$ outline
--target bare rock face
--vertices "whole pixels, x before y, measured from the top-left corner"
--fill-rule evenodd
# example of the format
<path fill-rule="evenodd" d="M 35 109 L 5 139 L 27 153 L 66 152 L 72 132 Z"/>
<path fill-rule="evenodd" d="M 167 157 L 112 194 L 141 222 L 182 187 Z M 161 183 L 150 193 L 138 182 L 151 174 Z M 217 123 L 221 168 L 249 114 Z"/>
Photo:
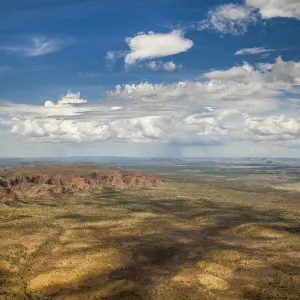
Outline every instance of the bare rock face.
<path fill-rule="evenodd" d="M 47 196 L 64 193 L 88 192 L 99 191 L 105 188 L 115 188 L 119 189 L 136 188 L 159 188 L 165 185 L 163 181 L 152 175 L 142 173 L 110 168 L 101 168 L 82 166 L 37 166 L 33 167 L 25 167 L 10 169 L 4 169 L 0 170 L 0 202 L 13 200 L 15 198 Z"/>

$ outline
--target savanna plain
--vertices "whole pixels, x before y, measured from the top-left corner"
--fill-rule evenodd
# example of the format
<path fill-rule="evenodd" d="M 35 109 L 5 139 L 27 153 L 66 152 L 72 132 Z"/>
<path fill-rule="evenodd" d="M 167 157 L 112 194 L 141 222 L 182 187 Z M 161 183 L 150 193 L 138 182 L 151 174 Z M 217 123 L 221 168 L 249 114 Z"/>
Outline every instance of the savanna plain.
<path fill-rule="evenodd" d="M 0 299 L 147 299 L 151 300 L 174 299 L 290 299 L 300 299 L 300 160 L 270 160 L 264 159 L 183 161 L 179 160 L 150 159 L 129 161 L 115 160 L 96 163 L 38 163 L 12 167 L 3 166 L 0 172 Z"/>

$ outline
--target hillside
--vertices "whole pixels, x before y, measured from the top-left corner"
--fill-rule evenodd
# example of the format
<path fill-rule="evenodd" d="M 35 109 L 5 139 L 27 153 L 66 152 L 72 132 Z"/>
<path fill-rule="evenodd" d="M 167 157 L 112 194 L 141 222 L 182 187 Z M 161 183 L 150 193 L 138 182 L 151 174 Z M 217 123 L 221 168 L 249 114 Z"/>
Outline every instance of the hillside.
<path fill-rule="evenodd" d="M 43 165 L 39 166 L 13 167 L 0 169 L 0 201 L 7 201 L 20 198 L 29 197 L 51 196 L 57 194 L 83 192 L 93 192 L 100 191 L 105 188 L 127 189 L 128 188 L 157 188 L 163 185 L 163 181 L 152 175 L 106 167 L 74 166 L 67 165 L 65 166 L 56 166 Z"/>

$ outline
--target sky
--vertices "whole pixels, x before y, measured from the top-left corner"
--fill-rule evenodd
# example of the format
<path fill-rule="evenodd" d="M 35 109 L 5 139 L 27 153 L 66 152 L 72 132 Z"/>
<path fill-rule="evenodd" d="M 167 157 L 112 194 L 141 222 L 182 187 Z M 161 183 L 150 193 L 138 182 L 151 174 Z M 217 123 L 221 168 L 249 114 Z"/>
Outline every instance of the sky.
<path fill-rule="evenodd" d="M 199 157 L 300 157 L 300 0 L 242 0 L 236 1 L 214 0 L 43 0 L 2 0 L 0 15 L 0 157 L 66 157 L 70 156 Z"/>

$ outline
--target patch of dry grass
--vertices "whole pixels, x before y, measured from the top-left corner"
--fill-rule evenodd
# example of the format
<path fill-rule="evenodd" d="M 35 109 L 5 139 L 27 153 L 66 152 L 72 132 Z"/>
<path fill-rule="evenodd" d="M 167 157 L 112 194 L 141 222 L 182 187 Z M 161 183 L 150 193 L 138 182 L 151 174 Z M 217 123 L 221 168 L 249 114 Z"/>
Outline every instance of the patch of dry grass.
<path fill-rule="evenodd" d="M 226 290 L 230 287 L 226 280 L 223 279 L 214 275 L 208 274 L 200 274 L 199 277 L 199 281 L 206 289 L 211 290 Z"/>
<path fill-rule="evenodd" d="M 15 206 L 0 206 L 0 232 L 1 236 L 0 253 L 0 299 L 114 299 L 233 299 L 300 299 L 299 263 L 300 243 L 299 204 L 293 197 L 234 190 L 204 184 L 176 183 L 163 190 L 142 190 L 112 191 L 95 194 L 83 194 L 51 198 L 29 199 Z"/>

